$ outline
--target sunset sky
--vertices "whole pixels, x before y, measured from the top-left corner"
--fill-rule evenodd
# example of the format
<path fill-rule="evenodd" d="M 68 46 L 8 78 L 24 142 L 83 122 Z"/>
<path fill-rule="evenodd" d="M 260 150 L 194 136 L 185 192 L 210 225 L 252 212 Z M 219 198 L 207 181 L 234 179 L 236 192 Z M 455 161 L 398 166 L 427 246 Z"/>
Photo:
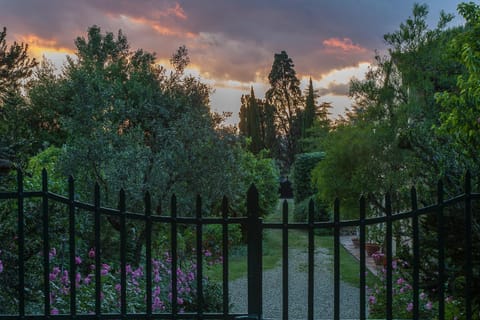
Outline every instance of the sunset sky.
<path fill-rule="evenodd" d="M 293 60 L 297 74 L 304 88 L 310 76 L 314 81 L 314 85 L 321 95 L 320 101 L 333 102 L 335 116 L 351 105 L 347 95 L 349 79 L 353 76 L 362 77 L 373 57 L 375 49 L 384 50 L 383 34 L 397 30 L 400 23 L 410 16 L 414 1 L 408 0 L 240 0 L 192 0 L 188 1 L 152 0 L 0 0 L 0 27 L 7 26 L 7 42 L 17 41 L 29 43 L 30 53 L 36 57 L 46 56 L 60 66 L 68 53 L 72 56 L 75 52 L 73 41 L 78 36 L 85 36 L 88 26 L 97 25 L 104 31 L 117 32 L 120 28 L 128 39 L 132 49 L 140 48 L 157 53 L 159 64 L 168 65 L 168 59 L 179 46 L 187 45 L 191 61 L 189 72 L 199 76 L 215 90 L 211 98 L 212 110 L 233 112 L 231 123 L 237 122 L 241 93 L 247 93 L 252 84 L 258 97 L 262 97 L 268 88 L 267 79 L 275 54 L 284 49 Z M 429 0 L 420 3 L 427 3 L 430 9 L 429 22 L 432 26 L 436 24 L 441 8 L 448 13 L 456 13 L 456 7 L 460 0 Z M 462 20 L 458 19 L 453 24 L 460 24 Z"/>

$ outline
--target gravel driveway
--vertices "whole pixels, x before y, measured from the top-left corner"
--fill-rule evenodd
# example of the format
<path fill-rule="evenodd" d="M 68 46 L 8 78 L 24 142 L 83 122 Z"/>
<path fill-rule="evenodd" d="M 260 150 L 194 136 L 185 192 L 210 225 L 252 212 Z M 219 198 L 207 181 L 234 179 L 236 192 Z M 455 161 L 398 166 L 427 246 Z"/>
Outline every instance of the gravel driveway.
<path fill-rule="evenodd" d="M 333 257 L 328 253 L 328 249 L 318 248 L 315 253 L 315 264 L 314 309 L 315 319 L 333 319 L 333 294 L 334 290 Z M 307 318 L 307 250 L 295 249 L 289 249 L 289 319 L 296 320 L 302 320 Z M 282 270 L 280 262 L 278 267 L 263 272 L 263 310 L 265 319 L 281 319 L 282 309 Z M 358 319 L 359 311 L 359 289 L 341 281 L 340 292 L 340 313 L 342 319 Z M 232 304 L 232 312 L 247 313 L 247 281 L 246 277 L 229 282 L 230 300 Z"/>

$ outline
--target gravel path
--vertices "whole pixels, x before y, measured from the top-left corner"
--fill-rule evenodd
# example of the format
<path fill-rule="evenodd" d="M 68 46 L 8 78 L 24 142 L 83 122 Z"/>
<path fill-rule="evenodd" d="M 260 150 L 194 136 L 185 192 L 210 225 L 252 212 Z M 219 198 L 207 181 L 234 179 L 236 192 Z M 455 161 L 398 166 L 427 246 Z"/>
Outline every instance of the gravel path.
<path fill-rule="evenodd" d="M 315 263 L 314 310 L 315 319 L 333 319 L 333 294 L 334 290 L 333 263 L 333 257 L 328 253 L 328 249 L 318 248 L 315 253 Z M 289 319 L 296 320 L 307 319 L 307 250 L 289 249 Z M 280 262 L 278 267 L 263 272 L 263 310 L 265 319 L 281 319 L 282 309 L 282 268 Z M 340 314 L 342 319 L 358 319 L 359 311 L 359 289 L 341 281 L 340 292 Z M 246 277 L 229 282 L 229 287 L 233 313 L 247 313 L 247 281 Z"/>

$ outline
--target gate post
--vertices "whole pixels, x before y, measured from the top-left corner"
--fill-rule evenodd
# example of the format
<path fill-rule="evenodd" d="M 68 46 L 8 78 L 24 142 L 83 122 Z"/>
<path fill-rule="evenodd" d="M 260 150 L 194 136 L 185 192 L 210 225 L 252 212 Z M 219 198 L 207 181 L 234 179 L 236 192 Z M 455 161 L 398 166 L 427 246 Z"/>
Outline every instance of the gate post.
<path fill-rule="evenodd" d="M 247 195 L 247 216 L 248 214 L 247 225 L 248 271 L 248 313 L 250 319 L 261 319 L 262 315 L 262 230 L 262 220 L 259 214 L 259 196 L 258 191 L 254 184 L 252 184 L 249 189 Z"/>

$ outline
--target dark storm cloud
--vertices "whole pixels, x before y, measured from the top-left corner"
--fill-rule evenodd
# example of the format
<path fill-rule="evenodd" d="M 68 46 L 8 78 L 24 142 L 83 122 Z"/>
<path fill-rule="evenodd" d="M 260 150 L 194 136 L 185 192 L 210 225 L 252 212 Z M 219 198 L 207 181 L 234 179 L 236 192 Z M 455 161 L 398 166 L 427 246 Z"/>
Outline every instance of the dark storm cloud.
<path fill-rule="evenodd" d="M 310 75 L 318 79 L 329 71 L 357 65 L 372 58 L 374 49 L 383 49 L 383 34 L 395 30 L 410 14 L 414 1 L 380 0 L 350 0 L 330 1 L 300 0 L 296 1 L 278 0 L 261 1 L 253 0 L 232 1 L 220 0 L 198 1 L 142 0 L 131 1 L 123 0 L 84 1 L 64 0 L 39 1 L 35 0 L 0 0 L 0 20 L 9 30 L 9 34 L 22 35 L 34 35 L 45 40 L 54 40 L 55 46 L 73 48 L 73 40 L 80 35 L 84 35 L 88 27 L 95 24 L 101 26 L 103 30 L 115 31 L 122 29 L 127 36 L 133 48 L 139 47 L 156 52 L 159 58 L 167 59 L 178 46 L 185 44 L 189 48 L 192 63 L 198 67 L 203 75 L 215 79 L 230 79 L 245 82 L 255 81 L 257 77 L 266 78 L 275 53 L 285 49 L 293 60 L 298 75 Z M 450 1 L 448 5 L 432 0 L 432 13 L 438 15 L 441 6 L 452 12 L 457 1 Z"/>

